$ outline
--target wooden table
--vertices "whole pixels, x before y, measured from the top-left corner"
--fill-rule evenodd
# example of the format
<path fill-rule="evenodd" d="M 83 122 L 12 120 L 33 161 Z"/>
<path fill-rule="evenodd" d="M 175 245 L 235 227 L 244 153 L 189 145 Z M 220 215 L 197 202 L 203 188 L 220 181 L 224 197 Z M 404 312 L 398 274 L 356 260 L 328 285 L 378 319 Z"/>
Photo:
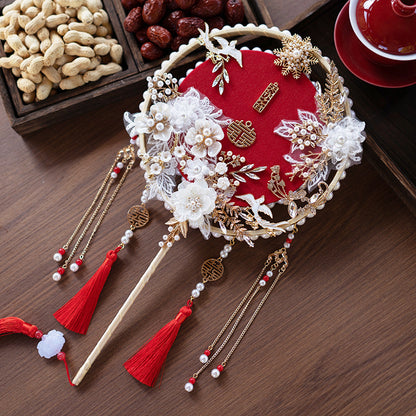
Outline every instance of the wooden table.
<path fill-rule="evenodd" d="M 174 316 L 199 278 L 199 267 L 206 258 L 217 256 L 224 243 L 222 239 L 202 240 L 198 232 L 191 232 L 188 238 L 174 246 L 80 386 L 76 389 L 67 384 L 62 363 L 55 359 L 47 360 L 38 357 L 34 340 L 17 335 L 0 338 L 0 407 L 2 416 L 39 415 L 184 415 L 323 415 L 410 416 L 416 414 L 416 345 L 415 290 L 416 223 L 409 211 L 377 174 L 364 155 L 363 164 L 350 170 L 335 197 L 319 215 L 305 223 L 290 250 L 290 266 L 285 279 L 267 302 L 222 376 L 217 381 L 204 373 L 192 395 L 186 393 L 182 387 L 198 366 L 198 357 L 253 280 L 268 254 L 282 244 L 282 239 L 258 240 L 254 249 L 239 244 L 225 261 L 226 277 L 203 293 L 192 317 L 186 321 L 168 357 L 160 386 L 150 389 L 135 381 L 121 366 L 149 337 Z M 121 117 L 124 110 L 135 111 L 138 104 L 133 100 L 125 100 L 22 140 L 9 126 L 4 111 L 0 110 L 1 157 L 3 169 L 1 211 L 0 316 L 16 315 L 39 325 L 44 332 L 54 328 L 64 331 L 67 341 L 65 347 L 72 374 L 79 368 L 158 249 L 157 244 L 166 228 L 164 222 L 169 216 L 158 201 L 149 204 L 152 220 L 120 256 L 104 289 L 87 336 L 77 335 L 62 329 L 51 314 L 78 290 L 101 262 L 106 251 L 115 245 L 126 228 L 125 212 L 138 200 L 142 182 L 140 170 L 134 170 L 96 237 L 83 270 L 58 285 L 50 279 L 55 266 L 51 256 L 64 242 L 88 205 L 116 151 L 126 143 Z M 296 20 L 296 16 L 285 16 L 287 23 Z"/>

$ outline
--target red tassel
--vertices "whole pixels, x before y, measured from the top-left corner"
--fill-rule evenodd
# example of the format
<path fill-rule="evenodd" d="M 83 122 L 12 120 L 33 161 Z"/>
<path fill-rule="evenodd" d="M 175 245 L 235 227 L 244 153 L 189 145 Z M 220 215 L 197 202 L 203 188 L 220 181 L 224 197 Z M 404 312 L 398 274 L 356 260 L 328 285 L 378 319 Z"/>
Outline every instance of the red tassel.
<path fill-rule="evenodd" d="M 86 334 L 101 292 L 113 265 L 117 258 L 117 253 L 121 250 L 121 246 L 108 252 L 105 260 L 93 276 L 89 280 L 79 291 L 76 295 L 58 310 L 53 314 L 59 323 L 69 330 L 81 334 Z"/>
<path fill-rule="evenodd" d="M 38 339 L 42 338 L 42 332 L 34 325 L 28 323 L 17 317 L 8 317 L 0 319 L 0 336 L 8 335 L 16 333 L 20 333 L 28 336 L 32 338 L 36 338 Z"/>
<path fill-rule="evenodd" d="M 153 386 L 171 348 L 177 336 L 181 325 L 192 312 L 191 307 L 193 302 L 189 302 L 186 306 L 182 307 L 176 318 L 167 324 L 146 343 L 137 353 L 124 363 L 126 370 L 136 379 L 149 387 Z"/>

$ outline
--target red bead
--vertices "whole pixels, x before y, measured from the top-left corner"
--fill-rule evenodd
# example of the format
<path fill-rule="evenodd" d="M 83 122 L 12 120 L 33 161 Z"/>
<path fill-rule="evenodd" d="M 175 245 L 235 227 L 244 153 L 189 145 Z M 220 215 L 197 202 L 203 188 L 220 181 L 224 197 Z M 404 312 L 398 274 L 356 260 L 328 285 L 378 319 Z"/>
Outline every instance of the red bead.
<path fill-rule="evenodd" d="M 264 281 L 267 282 L 269 281 L 269 276 L 265 275 L 263 278 Z"/>
<path fill-rule="evenodd" d="M 204 353 L 206 356 L 210 356 L 211 352 L 211 351 L 207 349 L 207 350 L 204 351 Z"/>
<path fill-rule="evenodd" d="M 217 367 L 218 371 L 222 372 L 224 369 L 224 367 L 222 365 L 218 365 Z"/>
<path fill-rule="evenodd" d="M 193 384 L 196 382 L 196 379 L 193 377 L 192 376 L 189 380 L 190 383 Z"/>
<path fill-rule="evenodd" d="M 83 264 L 83 260 L 81 259 L 77 259 L 75 263 L 79 266 L 81 266 Z"/>
<path fill-rule="evenodd" d="M 43 335 L 42 331 L 38 330 L 35 332 L 35 338 L 37 339 L 41 339 Z"/>
<path fill-rule="evenodd" d="M 136 141 L 138 137 L 138 135 L 136 135 L 132 137 L 131 140 Z"/>
<path fill-rule="evenodd" d="M 61 267 L 60 266 L 57 270 L 57 272 L 61 275 L 63 275 L 65 271 L 65 269 Z"/>
<path fill-rule="evenodd" d="M 65 255 L 66 251 L 64 250 L 66 249 L 60 248 L 58 251 L 59 254 L 64 255 Z"/>
<path fill-rule="evenodd" d="M 287 237 L 286 241 L 289 245 L 290 244 L 292 243 L 292 239 L 288 238 Z"/>
<path fill-rule="evenodd" d="M 115 167 L 113 171 L 117 174 L 119 174 L 121 170 L 120 168 L 116 167 Z"/>
<path fill-rule="evenodd" d="M 65 360 L 65 353 L 61 351 L 61 353 L 60 351 L 57 355 L 57 359 L 61 361 Z"/>

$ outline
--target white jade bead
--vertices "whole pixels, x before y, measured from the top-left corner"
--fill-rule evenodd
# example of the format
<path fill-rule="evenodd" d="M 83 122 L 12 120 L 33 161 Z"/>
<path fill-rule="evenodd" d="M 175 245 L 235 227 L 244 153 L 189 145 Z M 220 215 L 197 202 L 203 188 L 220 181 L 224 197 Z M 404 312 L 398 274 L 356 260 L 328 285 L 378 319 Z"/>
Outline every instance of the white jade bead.
<path fill-rule="evenodd" d="M 127 236 L 123 236 L 122 238 L 121 236 L 121 243 L 124 244 L 128 244 L 130 240 L 129 239 Z"/>
<path fill-rule="evenodd" d="M 198 284 L 197 282 L 196 289 L 201 292 L 202 291 L 204 290 L 205 286 L 202 282 L 199 282 Z"/>
<path fill-rule="evenodd" d="M 200 291 L 196 289 L 193 289 L 191 295 L 192 293 L 192 297 L 197 298 L 200 296 Z"/>
<path fill-rule="evenodd" d="M 272 277 L 273 276 L 273 272 L 269 270 L 269 272 L 268 270 L 266 274 L 268 277 Z"/>
<path fill-rule="evenodd" d="M 72 263 L 70 266 L 70 270 L 73 272 L 77 272 L 79 270 L 79 266 L 75 263 Z"/>
<path fill-rule="evenodd" d="M 208 357 L 206 354 L 202 354 L 199 358 L 199 361 L 203 364 L 207 363 L 209 358 Z"/>
<path fill-rule="evenodd" d="M 125 235 L 127 238 L 131 238 L 133 235 L 133 231 L 129 229 L 127 231 L 126 229 Z"/>
<path fill-rule="evenodd" d="M 185 385 L 185 390 L 188 392 L 192 392 L 194 387 L 192 383 L 188 382 Z"/>
<path fill-rule="evenodd" d="M 116 179 L 117 177 L 117 173 L 115 172 L 111 172 L 111 178 Z"/>
<path fill-rule="evenodd" d="M 265 286 L 266 285 L 266 281 L 262 279 L 259 281 L 259 285 L 261 286 Z"/>
<path fill-rule="evenodd" d="M 53 259 L 57 262 L 60 262 L 62 259 L 62 255 L 60 253 L 56 253 L 53 255 Z"/>
<path fill-rule="evenodd" d="M 220 374 L 220 371 L 216 368 L 211 371 L 211 376 L 214 378 L 218 378 Z"/>
<path fill-rule="evenodd" d="M 60 274 L 56 272 L 56 273 L 53 274 L 52 279 L 57 282 L 58 281 L 61 279 L 61 275 Z"/>

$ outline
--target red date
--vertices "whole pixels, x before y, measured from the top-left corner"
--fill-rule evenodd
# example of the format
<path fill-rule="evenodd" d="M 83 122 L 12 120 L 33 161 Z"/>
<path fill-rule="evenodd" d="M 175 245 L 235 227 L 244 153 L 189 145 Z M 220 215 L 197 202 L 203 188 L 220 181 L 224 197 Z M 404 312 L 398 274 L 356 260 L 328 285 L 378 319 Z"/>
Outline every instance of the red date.
<path fill-rule="evenodd" d="M 175 36 L 177 37 L 174 37 L 171 43 L 171 48 L 173 51 L 177 51 L 179 49 L 180 45 L 188 43 L 189 39 L 190 38 L 179 36 Z"/>
<path fill-rule="evenodd" d="M 213 28 L 221 29 L 224 27 L 225 23 L 223 18 L 219 16 L 215 16 L 215 17 L 208 18 L 206 21 L 211 31 Z"/>
<path fill-rule="evenodd" d="M 162 20 L 163 16 L 165 15 L 166 7 L 166 0 L 147 0 L 143 7 L 142 17 L 144 22 L 149 25 L 153 25 L 157 23 Z"/>
<path fill-rule="evenodd" d="M 124 8 L 125 9 L 129 11 L 134 8 L 140 6 L 142 3 L 138 0 L 121 0 L 121 2 Z"/>
<path fill-rule="evenodd" d="M 172 40 L 172 36 L 170 32 L 166 29 L 161 26 L 153 25 L 154 26 L 150 26 L 147 30 L 147 36 L 151 42 L 163 49 L 167 48 L 171 42 Z"/>
<path fill-rule="evenodd" d="M 232 26 L 236 25 L 238 23 L 242 23 L 244 19 L 244 9 L 243 5 L 242 0 L 229 0 L 226 2 L 225 9 L 225 15 L 227 23 Z"/>
<path fill-rule="evenodd" d="M 169 11 L 173 11 L 178 9 L 179 7 L 176 2 L 176 0 L 166 0 L 166 9 Z"/>
<path fill-rule="evenodd" d="M 160 58 L 164 55 L 164 51 L 156 45 L 151 42 L 146 42 L 141 46 L 140 50 L 143 57 L 145 59 L 152 61 Z"/>
<path fill-rule="evenodd" d="M 194 37 L 199 35 L 199 33 L 198 29 L 204 30 L 204 22 L 201 18 L 195 17 L 186 17 L 178 20 L 178 25 L 177 32 L 179 36 L 186 37 L 191 38 L 189 37 Z"/>
<path fill-rule="evenodd" d="M 141 28 L 143 29 L 139 29 L 135 34 L 135 36 L 138 42 L 141 44 L 148 42 L 149 40 L 147 36 L 147 28 Z"/>
<path fill-rule="evenodd" d="M 183 10 L 187 10 L 191 8 L 196 2 L 196 0 L 176 0 L 176 2 L 179 8 Z"/>
<path fill-rule="evenodd" d="M 223 4 L 222 0 L 199 0 L 190 10 L 190 14 L 203 18 L 207 18 L 212 17 L 218 15 L 222 12 L 223 8 Z"/>
<path fill-rule="evenodd" d="M 134 33 L 135 32 L 139 30 L 142 25 L 142 8 L 140 7 L 136 7 L 131 10 L 124 21 L 124 27 L 126 31 Z"/>
<path fill-rule="evenodd" d="M 162 26 L 169 30 L 172 33 L 176 33 L 177 31 L 178 20 L 186 16 L 184 12 L 180 10 L 177 10 L 172 12 L 162 21 Z"/>

